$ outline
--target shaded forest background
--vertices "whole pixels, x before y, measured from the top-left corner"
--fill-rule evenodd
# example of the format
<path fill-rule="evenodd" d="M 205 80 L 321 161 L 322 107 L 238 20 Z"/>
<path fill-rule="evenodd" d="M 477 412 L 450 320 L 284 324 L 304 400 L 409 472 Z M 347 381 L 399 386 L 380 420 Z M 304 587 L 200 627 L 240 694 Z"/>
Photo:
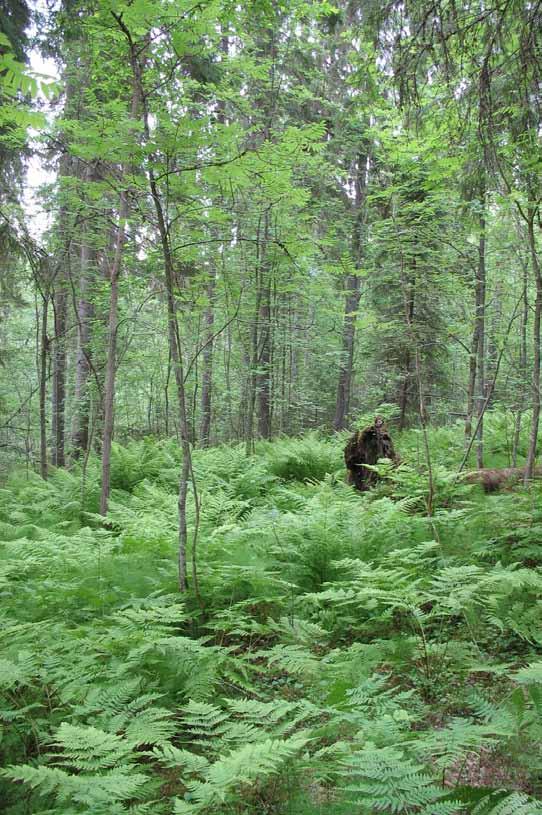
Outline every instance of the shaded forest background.
<path fill-rule="evenodd" d="M 19 0 L 1 5 L 0 257 L 2 290 L 0 428 L 3 472 L 21 460 L 43 473 L 96 452 L 103 457 L 104 511 L 107 505 L 111 440 L 177 435 L 184 449 L 242 439 L 251 450 L 254 440 L 316 428 L 345 429 L 384 403 L 396 426 L 463 421 L 479 466 L 483 466 L 483 411 L 500 406 L 508 412 L 509 463 L 534 467 L 540 408 L 540 324 L 542 277 L 540 270 L 540 4 L 509 1 L 490 4 L 434 2 L 249 3 L 244 10 L 231 3 L 64 2 L 44 7 Z M 35 228 L 24 197 L 25 169 L 30 155 L 51 173 L 39 192 L 40 229 Z M 56 62 L 58 77 L 50 79 L 27 66 L 31 53 Z M 519 445 L 522 422 L 531 440 Z"/>

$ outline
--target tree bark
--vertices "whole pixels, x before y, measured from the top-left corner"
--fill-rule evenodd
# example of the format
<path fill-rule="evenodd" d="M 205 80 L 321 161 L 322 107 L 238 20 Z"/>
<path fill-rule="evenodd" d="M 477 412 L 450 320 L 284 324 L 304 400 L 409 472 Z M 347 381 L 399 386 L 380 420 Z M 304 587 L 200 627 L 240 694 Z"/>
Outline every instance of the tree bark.
<path fill-rule="evenodd" d="M 354 266 L 354 271 L 348 274 L 345 281 L 345 301 L 342 336 L 342 348 L 337 389 L 335 412 L 333 426 L 335 430 L 344 429 L 350 409 L 350 404 L 354 372 L 353 367 L 356 332 L 357 312 L 361 296 L 361 279 L 359 275 L 359 267 L 361 263 L 363 252 L 363 231 L 365 223 L 365 201 L 368 181 L 369 157 L 366 153 L 358 153 L 355 184 L 355 199 L 354 203 L 355 215 L 352 239 L 352 258 Z"/>
<path fill-rule="evenodd" d="M 406 426 L 407 422 L 407 415 L 409 391 L 409 387 L 411 376 L 411 353 L 409 348 L 406 353 L 405 361 L 404 365 L 405 371 L 401 387 L 399 407 L 400 411 L 399 420 L 399 430 L 403 430 Z M 412 277 L 406 285 L 406 287 L 404 295 L 406 299 L 405 306 L 405 315 L 407 326 L 407 332 L 413 327 L 414 317 L 416 282 L 415 277 Z"/>
<path fill-rule="evenodd" d="M 187 550 L 188 536 L 186 510 L 189 478 L 193 479 L 196 517 L 199 518 L 199 505 L 195 481 L 193 476 L 189 425 L 187 409 L 187 402 L 183 353 L 177 317 L 177 306 L 175 294 L 175 266 L 170 241 L 170 236 L 166 212 L 151 162 L 147 170 L 149 188 L 157 219 L 159 237 L 163 260 L 168 322 L 168 339 L 176 385 L 179 411 L 181 442 L 183 457 L 179 484 L 178 507 L 179 530 L 178 567 L 178 582 L 180 592 L 185 593 L 188 587 L 187 578 Z M 131 66 L 135 85 L 138 89 L 141 102 L 141 111 L 144 134 L 148 143 L 150 139 L 149 115 L 143 80 L 142 50 L 138 49 L 129 31 L 119 16 L 113 14 L 128 41 Z M 196 552 L 197 530 L 192 543 L 192 579 L 195 596 L 200 600 Z"/>
<path fill-rule="evenodd" d="M 262 244 L 260 239 L 261 225 L 260 221 L 257 232 L 256 248 L 255 281 L 255 296 L 254 315 L 251 332 L 251 344 L 249 362 L 250 374 L 247 383 L 247 391 L 246 408 L 244 412 L 244 425 L 246 450 L 247 456 L 253 452 L 254 440 L 254 416 L 256 408 L 258 389 L 258 375 L 257 371 L 260 358 L 260 319 L 262 311 L 262 301 L 264 293 L 264 287 L 262 281 L 262 271 L 263 265 L 261 260 Z"/>
<path fill-rule="evenodd" d="M 343 324 L 341 361 L 339 369 L 335 414 L 333 424 L 334 429 L 338 431 L 345 428 L 347 419 L 350 409 L 350 402 L 353 378 L 353 366 L 357 313 L 361 295 L 361 280 L 357 274 L 349 274 L 346 279 L 346 292 Z"/>
<path fill-rule="evenodd" d="M 536 246 L 534 227 L 535 212 L 534 208 L 530 206 L 528 221 L 528 243 L 530 252 L 532 269 L 536 288 L 536 294 L 533 324 L 533 348 L 534 352 L 532 384 L 532 417 L 529 444 L 526 465 L 524 482 L 525 486 L 533 476 L 535 466 L 540 416 L 540 406 L 541 342 L 542 288 L 542 274 Z"/>
<path fill-rule="evenodd" d="M 106 370 L 104 393 L 104 410 L 102 452 L 101 492 L 100 503 L 100 514 L 106 516 L 108 509 L 110 486 L 111 453 L 114 428 L 114 415 L 115 387 L 117 364 L 118 299 L 118 285 L 126 234 L 126 220 L 128 216 L 128 201 L 126 191 L 123 191 L 120 196 L 119 221 L 113 260 L 110 271 L 110 300 L 108 326 L 108 336 Z"/>
<path fill-rule="evenodd" d="M 92 325 L 95 314 L 92 293 L 97 267 L 97 252 L 93 245 L 92 228 L 87 226 L 83 235 L 80 258 L 80 268 L 77 310 L 77 344 L 75 374 L 75 408 L 73 420 L 71 444 L 72 448 L 71 454 L 73 459 L 77 459 L 87 451 L 89 442 L 90 378 L 92 367 Z M 91 162 L 85 174 L 85 182 L 90 183 L 97 181 L 96 167 Z"/>
<path fill-rule="evenodd" d="M 479 327 L 477 316 L 475 315 L 474 325 L 470 352 L 469 357 L 469 374 L 467 390 L 467 401 L 465 425 L 465 443 L 468 444 L 470 440 L 472 432 L 472 420 L 474 412 L 474 404 L 476 383 L 477 357 L 479 341 L 478 331 Z M 476 303 L 478 303 L 478 294 L 476 294 Z M 478 306 L 476 305 L 476 315 L 478 310 Z M 476 293 L 479 289 L 476 285 Z"/>
<path fill-rule="evenodd" d="M 202 356 L 202 378 L 201 411 L 200 442 L 201 446 L 206 447 L 210 444 L 212 409 L 213 371 L 213 359 L 214 343 L 213 339 L 215 284 L 216 280 L 214 267 L 210 273 L 207 285 L 207 294 L 208 302 L 204 317 L 205 332 Z"/>
<path fill-rule="evenodd" d="M 486 312 L 486 199 L 485 184 L 482 185 L 480 197 L 479 234 L 477 278 L 477 310 L 476 319 L 478 327 L 478 339 L 476 377 L 477 389 L 476 408 L 477 420 L 476 443 L 476 456 L 478 469 L 482 469 L 484 465 L 483 460 L 483 418 L 486 395 L 485 370 L 486 336 L 485 324 Z"/>
<path fill-rule="evenodd" d="M 201 420 L 200 431 L 200 443 L 204 448 L 210 445 L 211 431 L 213 387 L 213 370 L 214 336 L 213 338 L 216 276 L 214 264 L 210 270 L 207 286 L 207 296 L 208 302 L 204 317 L 205 333 L 202 366 Z M 225 105 L 224 100 L 219 100 L 217 104 L 217 121 L 222 125 L 226 124 Z M 220 51 L 227 56 L 229 49 L 229 37 L 222 37 L 220 44 Z M 221 244 L 221 257 L 224 258 L 224 248 Z"/>
<path fill-rule="evenodd" d="M 70 222 L 66 206 L 62 206 L 59 217 L 59 228 L 62 251 L 54 281 L 52 300 L 54 325 L 54 335 L 52 349 L 53 370 L 52 375 L 52 464 L 59 467 L 65 467 L 65 423 L 67 358 L 66 339 L 68 312 L 68 296 L 67 287 L 70 276 L 71 246 L 72 240 L 71 233 L 73 226 Z M 61 158 L 59 174 L 62 177 L 70 177 L 72 170 L 72 162 L 68 155 Z M 72 90 L 71 83 L 67 84 L 67 98 Z M 68 99 L 65 108 L 69 109 Z"/>
<path fill-rule="evenodd" d="M 102 479 L 100 503 L 100 513 L 105 516 L 108 510 L 110 487 L 111 452 L 114 429 L 115 389 L 117 364 L 118 302 L 118 285 L 126 236 L 126 223 L 129 211 L 128 191 L 126 187 L 120 193 L 118 225 L 114 248 L 114 253 L 110 271 L 110 300 L 108 326 L 108 337 L 106 370 L 103 405 L 104 409 L 102 452 Z M 133 78 L 130 111 L 130 118 L 135 121 L 138 116 L 143 94 L 143 89 L 135 74 Z M 121 166 L 123 184 L 130 169 L 129 164 L 125 163 Z"/>
<path fill-rule="evenodd" d="M 523 266 L 523 304 L 520 329 L 520 339 L 519 370 L 520 382 L 518 383 L 519 391 L 519 402 L 515 420 L 512 449 L 512 466 L 517 467 L 518 454 L 520 442 L 521 426 L 522 417 L 525 407 L 526 398 L 527 368 L 527 332 L 529 305 L 528 304 L 528 264 L 526 261 Z"/>
<path fill-rule="evenodd" d="M 264 232 L 264 244 L 262 250 L 263 261 L 260 275 L 261 289 L 260 307 L 258 316 L 259 334 L 259 347 L 257 361 L 256 387 L 257 401 L 257 419 L 258 437 L 268 440 L 271 436 L 271 293 L 270 270 L 267 260 L 267 235 L 268 226 L 266 221 Z"/>
<path fill-rule="evenodd" d="M 41 325 L 40 336 L 39 377 L 39 414 L 40 436 L 40 473 L 43 479 L 48 479 L 47 425 L 46 407 L 47 387 L 46 389 L 47 376 L 48 342 L 47 329 L 48 317 L 49 297 L 48 293 L 42 293 Z"/>
<path fill-rule="evenodd" d="M 65 414 L 66 392 L 66 372 L 67 364 L 66 341 L 67 319 L 67 293 L 65 287 L 65 281 L 62 276 L 56 286 L 53 298 L 54 326 L 52 403 L 52 463 L 58 467 L 65 467 Z"/>
<path fill-rule="evenodd" d="M 406 426 L 406 417 L 408 405 L 408 389 L 410 377 L 410 354 L 407 354 L 405 365 L 405 372 L 402 379 L 399 397 L 399 426 L 398 428 L 401 432 Z"/>

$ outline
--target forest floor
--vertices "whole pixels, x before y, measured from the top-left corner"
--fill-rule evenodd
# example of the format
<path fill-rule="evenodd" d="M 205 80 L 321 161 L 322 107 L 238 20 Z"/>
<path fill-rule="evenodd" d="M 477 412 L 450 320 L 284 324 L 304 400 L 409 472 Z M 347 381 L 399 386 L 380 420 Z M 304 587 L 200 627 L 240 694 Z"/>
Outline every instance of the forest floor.
<path fill-rule="evenodd" d="M 410 430 L 395 441 L 404 463 L 369 494 L 359 495 L 344 483 L 343 437 L 308 436 L 260 444 L 248 459 L 240 445 L 196 451 L 194 462 L 202 506 L 196 556 L 200 597 L 194 593 L 189 550 L 190 591 L 182 597 L 177 590 L 177 490 L 180 454 L 175 442 L 145 440 L 114 448 L 112 475 L 114 490 L 107 525 L 98 514 L 99 464 L 91 458 L 84 481 L 79 471 L 55 471 L 47 483 L 31 473 L 15 472 L 0 492 L 0 588 L 2 599 L 0 638 L 0 800 L 6 815 L 209 813 L 297 815 L 395 813 L 503 815 L 542 813 L 542 625 L 542 509 L 540 485 L 488 495 L 454 477 L 464 442 L 460 426 L 433 430 L 430 439 L 436 492 L 432 517 L 426 515 L 427 485 L 420 434 Z M 485 423 L 488 466 L 509 463 L 500 415 Z M 192 539 L 196 514 L 189 503 L 189 529 Z"/>

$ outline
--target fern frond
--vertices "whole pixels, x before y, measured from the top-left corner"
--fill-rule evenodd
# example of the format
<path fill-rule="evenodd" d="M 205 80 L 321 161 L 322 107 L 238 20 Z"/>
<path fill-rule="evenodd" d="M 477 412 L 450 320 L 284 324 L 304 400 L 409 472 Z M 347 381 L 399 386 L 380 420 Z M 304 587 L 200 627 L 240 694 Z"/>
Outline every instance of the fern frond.
<path fill-rule="evenodd" d="M 472 815 L 542 815 L 542 803 L 523 793 L 519 792 L 510 793 L 503 791 L 491 792 L 482 798 L 472 810 Z"/>
<path fill-rule="evenodd" d="M 236 790 L 243 785 L 251 783 L 258 779 L 278 773 L 284 764 L 298 754 L 308 742 L 308 738 L 302 735 L 298 735 L 285 740 L 268 739 L 254 744 L 246 745 L 231 752 L 214 763 L 204 772 L 204 781 L 194 781 L 187 784 L 188 792 L 184 800 L 177 798 L 175 802 L 175 815 L 194 815 L 216 807 L 235 795 Z"/>
<path fill-rule="evenodd" d="M 448 793 L 438 785 L 435 778 L 425 771 L 423 767 L 404 757 L 402 753 L 391 748 L 373 749 L 369 748 L 353 755 L 348 762 L 347 779 L 351 779 L 343 789 L 355 800 L 363 803 L 369 810 L 373 809 L 388 813 L 406 813 L 418 807 L 423 807 L 427 813 L 431 812 L 431 807 Z"/>
<path fill-rule="evenodd" d="M 182 717 L 184 725 L 191 737 L 204 738 L 212 738 L 220 735 L 223 731 L 224 723 L 228 718 L 228 714 L 220 708 L 208 703 L 190 700 L 189 704 L 183 708 L 183 712 Z"/>
<path fill-rule="evenodd" d="M 205 757 L 184 749 L 180 749 L 170 744 L 168 744 L 153 748 L 153 753 L 162 765 L 171 768 L 182 768 L 188 775 L 201 775 L 209 766 L 209 762 Z"/>
<path fill-rule="evenodd" d="M 12 781 L 23 783 L 44 796 L 54 795 L 58 802 L 72 801 L 90 808 L 97 806 L 112 805 L 116 802 L 139 798 L 142 793 L 142 789 L 148 782 L 148 776 L 137 772 L 126 772 L 118 768 L 87 775 L 72 775 L 58 768 L 46 767 L 33 767 L 28 764 L 0 770 L 0 775 Z"/>
<path fill-rule="evenodd" d="M 90 727 L 77 726 L 64 722 L 58 728 L 54 744 L 61 752 L 52 756 L 56 764 L 71 767 L 79 771 L 90 771 L 105 768 L 113 767 L 120 763 L 128 761 L 131 754 L 131 746 L 120 736 Z"/>

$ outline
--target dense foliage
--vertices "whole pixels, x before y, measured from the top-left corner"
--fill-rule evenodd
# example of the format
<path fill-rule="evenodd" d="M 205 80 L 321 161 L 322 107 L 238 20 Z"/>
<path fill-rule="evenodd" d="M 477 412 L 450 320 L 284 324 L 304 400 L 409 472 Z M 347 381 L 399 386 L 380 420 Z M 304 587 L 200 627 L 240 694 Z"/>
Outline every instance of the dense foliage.
<path fill-rule="evenodd" d="M 113 500 L 107 522 L 97 515 L 99 461 L 90 459 L 83 494 L 79 472 L 57 471 L 48 482 L 23 472 L 14 474 L 1 492 L 2 659 L 0 663 L 1 796 L 5 813 L 184 813 L 399 813 L 539 814 L 542 668 L 539 619 L 542 602 L 540 489 L 490 496 L 460 482 L 441 462 L 458 463 L 462 431 L 460 425 L 432 436 L 438 496 L 434 516 L 426 515 L 427 477 L 408 464 L 388 476 L 374 492 L 360 497 L 342 482 L 342 438 L 308 437 L 261 446 L 250 458 L 237 446 L 200 451 L 194 458 L 202 492 L 199 542 L 199 598 L 192 589 L 183 599 L 176 592 L 176 476 L 179 453 L 175 444 L 144 441 L 113 449 Z M 409 431 L 400 438 L 401 451 L 414 456 L 418 435 Z M 500 447 L 498 421 L 488 432 L 488 445 Z"/>
<path fill-rule="evenodd" d="M 541 412 L 542 3 L 538 0 L 249 0 L 242 4 L 221 0 L 0 0 L 0 809 L 8 815 L 220 815 L 377 815 L 542 815 L 542 678 L 539 431 Z M 371 423 L 377 413 L 385 417 L 352 441 L 356 458 L 369 437 L 375 445 L 357 492 L 345 483 L 343 449 L 350 433 Z M 382 461 L 384 418 L 400 455 Z M 479 483 L 502 489 L 485 495 Z"/>

